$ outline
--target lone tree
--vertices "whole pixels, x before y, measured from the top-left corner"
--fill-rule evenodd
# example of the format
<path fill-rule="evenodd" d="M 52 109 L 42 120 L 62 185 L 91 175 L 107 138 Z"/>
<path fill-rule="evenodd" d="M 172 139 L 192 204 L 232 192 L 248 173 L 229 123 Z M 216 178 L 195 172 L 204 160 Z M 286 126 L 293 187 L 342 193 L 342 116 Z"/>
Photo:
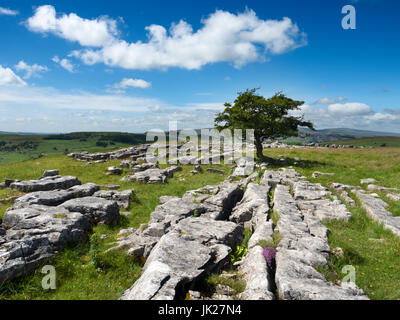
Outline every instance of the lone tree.
<path fill-rule="evenodd" d="M 270 139 L 283 138 L 298 135 L 298 126 L 307 127 L 314 130 L 313 123 L 303 120 L 303 116 L 299 117 L 289 115 L 289 111 L 297 110 L 305 102 L 292 100 L 280 92 L 276 93 L 273 97 L 266 99 L 262 96 L 256 94 L 257 89 L 249 89 L 244 92 L 240 92 L 233 105 L 229 103 L 225 103 L 225 110 L 217 115 L 215 119 L 215 128 L 220 131 L 224 129 L 240 129 L 244 130 L 249 129 L 254 129 L 255 144 L 258 158 L 263 161 L 271 161 L 272 159 L 264 156 L 262 143 L 264 139 Z"/>

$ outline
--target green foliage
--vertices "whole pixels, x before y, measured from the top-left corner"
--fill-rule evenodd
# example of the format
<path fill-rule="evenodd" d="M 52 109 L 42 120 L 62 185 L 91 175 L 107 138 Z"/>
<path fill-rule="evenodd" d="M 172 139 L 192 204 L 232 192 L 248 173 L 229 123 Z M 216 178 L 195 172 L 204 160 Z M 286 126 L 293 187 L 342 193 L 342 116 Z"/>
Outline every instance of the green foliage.
<path fill-rule="evenodd" d="M 90 238 L 90 248 L 89 252 L 90 260 L 90 264 L 95 268 L 97 272 L 101 272 L 101 270 L 103 266 L 102 261 L 100 255 L 101 253 L 100 246 L 99 242 L 100 240 L 97 234 L 93 234 Z"/>
<path fill-rule="evenodd" d="M 246 228 L 244 231 L 244 238 L 241 244 L 236 246 L 230 255 L 230 260 L 232 264 L 242 260 L 247 253 L 248 249 L 248 242 L 252 234 L 251 230 L 250 228 Z"/>
<path fill-rule="evenodd" d="M 257 149 L 257 156 L 262 159 L 262 143 L 264 139 L 274 139 L 298 135 L 298 126 L 313 128 L 312 122 L 303 121 L 303 117 L 290 116 L 289 111 L 299 110 L 299 108 L 304 102 L 290 99 L 280 92 L 268 99 L 256 94 L 257 89 L 249 89 L 244 92 L 240 92 L 233 105 L 229 103 L 225 103 L 225 110 L 218 114 L 215 119 L 215 127 L 219 130 L 230 129 L 228 130 L 239 129 L 245 130 L 248 129 L 254 129 L 255 144 Z"/>

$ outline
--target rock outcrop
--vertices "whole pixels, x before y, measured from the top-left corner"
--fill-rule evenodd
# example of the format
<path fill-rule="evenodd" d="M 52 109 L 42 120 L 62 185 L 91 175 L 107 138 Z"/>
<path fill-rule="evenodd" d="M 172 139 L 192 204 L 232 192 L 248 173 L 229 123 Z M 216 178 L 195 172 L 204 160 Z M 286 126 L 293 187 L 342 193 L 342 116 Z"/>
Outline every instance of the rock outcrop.
<path fill-rule="evenodd" d="M 311 233 L 311 227 L 299 209 L 294 198 L 290 195 L 290 186 L 278 185 L 274 193 L 274 208 L 279 215 L 278 229 L 282 237 L 278 247 L 278 251 L 276 257 L 276 272 L 275 279 L 279 294 L 281 299 L 296 300 L 334 300 L 367 299 L 363 292 L 353 283 L 343 283 L 342 286 L 333 285 L 326 280 L 322 274 L 316 271 L 315 267 L 327 267 L 330 250 L 327 240 Z"/>
<path fill-rule="evenodd" d="M 69 244 L 81 242 L 87 239 L 87 232 L 96 224 L 106 224 L 114 222 L 119 216 L 119 208 L 117 202 L 104 199 L 94 195 L 100 189 L 98 185 L 90 183 L 82 185 L 75 177 L 62 177 L 55 175 L 47 176 L 41 179 L 24 182 L 19 186 L 23 186 L 23 190 L 43 190 L 29 193 L 16 199 L 14 205 L 6 211 L 0 229 L 0 285 L 28 273 Z M 46 188 L 50 191 L 42 191 Z"/>

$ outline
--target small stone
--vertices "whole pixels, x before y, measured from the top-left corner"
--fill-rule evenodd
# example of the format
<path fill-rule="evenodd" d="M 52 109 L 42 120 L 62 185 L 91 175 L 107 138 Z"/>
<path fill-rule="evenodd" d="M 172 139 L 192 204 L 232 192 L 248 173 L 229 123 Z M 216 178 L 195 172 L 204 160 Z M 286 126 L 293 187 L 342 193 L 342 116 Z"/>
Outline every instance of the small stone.
<path fill-rule="evenodd" d="M 344 252 L 342 248 L 338 247 L 331 249 L 331 253 L 341 258 L 342 260 L 344 257 Z"/>
<path fill-rule="evenodd" d="M 361 184 L 372 184 L 376 182 L 376 180 L 372 178 L 367 178 L 369 179 L 363 179 L 361 180 Z"/>
<path fill-rule="evenodd" d="M 106 235 L 101 235 L 100 238 L 102 240 L 104 240 L 108 238 L 108 236 Z"/>
<path fill-rule="evenodd" d="M 107 170 L 107 175 L 121 175 L 123 171 L 121 168 L 119 168 L 112 166 L 113 167 L 108 167 Z"/>

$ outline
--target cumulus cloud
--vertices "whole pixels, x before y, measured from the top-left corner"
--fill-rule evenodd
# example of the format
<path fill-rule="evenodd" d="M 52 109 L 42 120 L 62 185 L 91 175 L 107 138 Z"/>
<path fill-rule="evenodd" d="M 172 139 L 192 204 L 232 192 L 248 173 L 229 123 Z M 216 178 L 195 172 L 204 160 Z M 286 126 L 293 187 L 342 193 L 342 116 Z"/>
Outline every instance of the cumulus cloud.
<path fill-rule="evenodd" d="M 9 68 L 5 68 L 0 65 L 0 86 L 11 86 L 22 87 L 27 85 L 25 81 L 24 81 L 18 76 Z"/>
<path fill-rule="evenodd" d="M 144 88 L 149 88 L 151 85 L 151 83 L 141 79 L 137 79 L 125 78 L 119 83 L 114 85 L 115 88 L 125 89 L 129 87 L 139 88 L 146 89 Z"/>
<path fill-rule="evenodd" d="M 372 108 L 369 106 L 363 103 L 359 103 L 355 102 L 357 103 L 332 104 L 328 106 L 328 111 L 333 114 L 337 115 L 348 116 L 354 116 L 370 114 L 372 112 Z"/>
<path fill-rule="evenodd" d="M 317 129 L 330 128 L 351 128 L 369 130 L 392 132 L 400 132 L 400 112 L 397 113 L 392 111 L 397 109 L 387 109 L 383 111 L 376 112 L 368 105 L 360 103 L 347 103 L 337 106 L 333 105 L 321 107 L 307 104 L 301 106 L 300 110 L 297 110 L 291 114 L 298 116 L 303 115 L 305 119 L 313 122 Z"/>
<path fill-rule="evenodd" d="M 68 71 L 72 73 L 75 71 L 75 67 L 72 62 L 68 59 L 64 58 L 65 59 L 61 59 L 57 56 L 56 56 L 52 58 L 52 61 L 58 64 L 63 68 Z"/>
<path fill-rule="evenodd" d="M 50 33 L 73 42 L 78 42 L 81 46 L 101 47 L 114 40 L 114 37 L 118 34 L 116 21 L 105 16 L 90 20 L 82 18 L 74 13 L 66 14 L 62 14 L 58 18 L 54 7 L 50 5 L 44 5 L 36 8 L 34 15 L 27 20 L 26 24 L 29 30 L 35 32 L 45 34 Z"/>
<path fill-rule="evenodd" d="M 202 27 L 195 32 L 191 25 L 182 20 L 177 23 L 173 23 L 168 31 L 164 26 L 153 24 L 146 27 L 148 42 L 139 41 L 130 43 L 118 38 L 117 24 L 114 20 L 107 18 L 99 18 L 92 20 L 84 19 L 73 13 L 57 18 L 54 6 L 42 6 L 35 10 L 34 16 L 28 19 L 27 26 L 32 32 L 51 33 L 72 41 L 78 41 L 83 47 L 102 47 L 98 49 L 89 48 L 73 51 L 71 55 L 82 60 L 85 64 L 92 65 L 98 63 L 129 69 L 147 70 L 152 69 L 166 69 L 172 67 L 177 67 L 191 70 L 200 68 L 207 64 L 221 62 L 229 62 L 238 68 L 250 62 L 259 61 L 266 61 L 266 54 L 280 54 L 297 48 L 306 45 L 306 36 L 290 18 L 285 17 L 280 20 L 265 20 L 259 19 L 254 11 L 248 10 L 242 13 L 234 14 L 226 11 L 218 10 L 202 20 Z"/>
<path fill-rule="evenodd" d="M 20 13 L 16 10 L 12 10 L 8 8 L 0 7 L 0 15 L 4 15 L 15 16 L 19 14 Z"/>
<path fill-rule="evenodd" d="M 42 66 L 37 64 L 29 65 L 22 60 L 15 66 L 15 69 L 18 71 L 25 71 L 24 79 L 28 79 L 32 77 L 39 77 L 40 75 L 40 73 L 48 71 L 48 70 L 47 66 Z"/>

